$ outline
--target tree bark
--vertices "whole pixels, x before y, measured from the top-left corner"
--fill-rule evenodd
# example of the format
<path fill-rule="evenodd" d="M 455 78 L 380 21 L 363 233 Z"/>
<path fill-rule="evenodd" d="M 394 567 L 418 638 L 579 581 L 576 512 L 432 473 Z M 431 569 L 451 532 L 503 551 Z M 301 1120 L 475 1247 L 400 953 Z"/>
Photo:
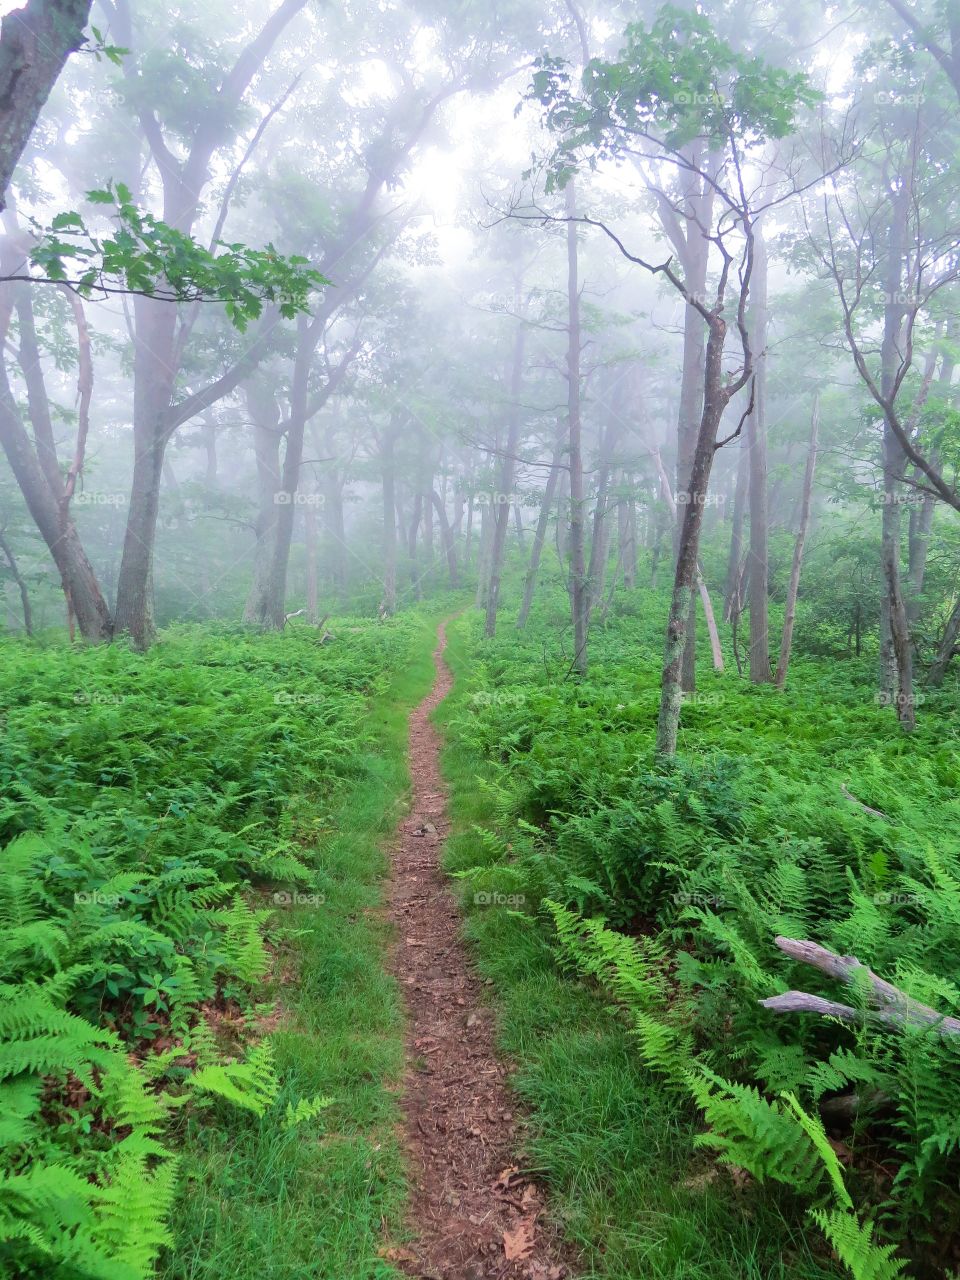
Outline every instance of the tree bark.
<path fill-rule="evenodd" d="M 517 623 L 517 630 L 523 630 L 526 625 L 531 607 L 550 518 L 558 486 L 561 467 L 560 463 L 563 446 L 561 426 L 555 442 L 551 466 L 548 476 L 534 537 L 530 560 L 525 580 L 522 601 Z"/>
<path fill-rule="evenodd" d="M 254 426 L 254 446 L 257 476 L 258 508 L 253 578 L 243 612 L 243 622 L 252 625 L 262 625 L 262 602 L 268 593 L 281 490 L 281 475 L 280 446 L 281 440 L 280 409 L 272 390 L 260 379 L 248 383 L 245 391 L 247 407 Z"/>
<path fill-rule="evenodd" d="M 937 656 L 928 673 L 927 682 L 934 687 L 938 687 L 942 684 L 945 674 L 950 662 L 958 650 L 958 640 L 960 640 L 960 598 L 955 603 L 945 628 L 939 647 Z"/>
<path fill-rule="evenodd" d="M 518 324 L 514 339 L 509 382 L 509 408 L 505 449 L 501 457 L 495 497 L 495 508 L 492 513 L 493 527 L 490 555 L 490 570 L 486 601 L 485 635 L 491 638 L 495 635 L 502 574 L 504 565 L 515 473 L 515 461 L 519 445 L 521 415 L 519 402 L 522 386 L 526 331 L 525 322 L 521 319 Z"/>
<path fill-rule="evenodd" d="M 109 641 L 113 630 L 109 609 L 101 591 L 96 575 L 87 557 L 74 524 L 61 503 L 62 492 L 54 493 L 21 419 L 3 365 L 0 360 L 0 440 L 31 515 L 59 571 L 64 592 L 83 637 L 92 642 Z"/>
<path fill-rule="evenodd" d="M 739 604 L 739 586 L 742 573 L 742 561 L 744 522 L 749 476 L 749 462 L 747 442 L 745 438 L 738 452 L 738 459 L 731 527 L 731 536 L 724 596 L 724 621 L 731 621 L 735 604 Z"/>
<path fill-rule="evenodd" d="M 885 411 L 882 444 L 884 491 L 881 527 L 881 565 L 884 584 L 881 613 L 881 697 L 893 705 L 902 728 L 909 732 L 916 724 L 913 689 L 912 652 L 900 571 L 901 539 L 900 498 L 906 459 L 889 413 Z M 906 229 L 909 212 L 910 190 L 905 186 L 895 197 L 889 233 L 883 337 L 881 347 L 881 393 L 888 402 L 892 398 L 900 355 L 904 310 L 901 298 Z"/>
<path fill-rule="evenodd" d="M 431 493 L 432 504 L 437 514 L 443 544 L 448 566 L 448 571 L 451 588 L 456 589 L 459 585 L 458 569 L 455 542 L 453 531 L 447 516 L 446 511 L 440 496 L 434 488 Z"/>
<path fill-rule="evenodd" d="M 581 331 L 576 196 L 575 181 L 571 178 L 565 190 L 565 212 L 567 219 L 567 281 L 568 327 L 567 369 L 568 389 L 568 443 L 570 498 L 569 542 L 570 568 L 570 593 L 574 643 L 573 667 L 581 676 L 586 674 L 588 666 L 589 587 L 585 567 L 585 546 L 584 489 L 582 453 L 581 392 Z"/>
<path fill-rule="evenodd" d="M 615 419 L 607 425 L 601 440 L 596 499 L 594 511 L 590 557 L 587 573 L 587 623 L 588 629 L 594 607 L 603 595 L 608 545 L 607 534 L 607 511 L 612 459 L 619 439 L 619 421 Z"/>
<path fill-rule="evenodd" d="M 306 615 L 309 622 L 316 625 L 318 619 L 318 560 L 317 549 L 318 533 L 315 509 L 308 504 L 304 511 L 304 531 L 306 570 Z"/>
<path fill-rule="evenodd" d="M 384 587 L 383 609 L 388 615 L 395 613 L 397 605 L 397 522 L 395 480 L 395 424 L 393 420 L 383 434 L 380 446 L 381 458 L 383 517 Z"/>
<path fill-rule="evenodd" d="M 812 501 L 812 493 L 816 462 L 819 425 L 819 391 L 814 396 L 811 418 L 810 441 L 803 483 L 799 519 L 799 526 L 795 544 L 786 601 L 783 632 L 779 657 L 774 682 L 777 688 L 784 688 L 791 653 L 796 607 L 804 547 L 809 524 Z"/>
<path fill-rule="evenodd" d="M 754 407 L 746 422 L 747 447 L 749 459 L 749 505 L 750 517 L 748 563 L 749 636 L 749 672 L 752 683 L 767 683 L 772 679 L 769 644 L 768 603 L 768 521 L 766 411 L 766 352 L 768 325 L 767 255 L 762 230 L 756 225 L 754 244 L 754 267 L 751 288 L 751 340 L 755 355 Z"/>
<path fill-rule="evenodd" d="M 656 753 L 668 756 L 676 753 L 682 695 L 682 675 L 686 633 L 696 578 L 699 541 L 704 509 L 702 495 L 707 494 L 720 421 L 733 392 L 733 386 L 725 386 L 722 363 L 726 326 L 722 318 L 716 314 L 711 322 L 704 366 L 704 387 L 703 410 L 682 519 L 677 562 L 666 633 L 660 706 L 656 742 Z M 744 293 L 749 284 L 750 266 L 748 237 L 748 258 L 741 285 Z M 746 353 L 742 377 L 745 382 L 751 370 L 750 356 Z"/>
<path fill-rule="evenodd" d="M 5 531 L 0 530 L 0 551 L 6 561 L 12 577 L 20 595 L 24 629 L 27 636 L 33 637 L 33 619 L 31 603 L 27 584 L 20 571 L 13 551 L 5 535 Z"/>
<path fill-rule="evenodd" d="M 16 167 L 52 89 L 63 69 L 69 56 L 84 45 L 84 32 L 93 0 L 29 0 L 24 6 L 7 14 L 0 24 L 0 210 L 5 207 L 6 192 Z"/>

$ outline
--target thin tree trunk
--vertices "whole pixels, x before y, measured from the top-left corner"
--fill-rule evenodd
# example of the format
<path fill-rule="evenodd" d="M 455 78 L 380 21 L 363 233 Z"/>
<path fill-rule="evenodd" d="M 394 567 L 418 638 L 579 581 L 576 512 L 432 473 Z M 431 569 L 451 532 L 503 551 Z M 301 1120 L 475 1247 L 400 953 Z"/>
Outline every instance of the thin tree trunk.
<path fill-rule="evenodd" d="M 768 537 L 766 407 L 766 352 L 768 323 L 767 254 L 762 230 L 758 224 L 754 231 L 754 266 L 751 284 L 751 338 L 755 356 L 753 407 L 746 424 L 747 449 L 749 458 L 749 503 L 750 519 L 748 561 L 749 625 L 749 672 L 752 683 L 768 683 L 772 677 L 770 660 L 768 610 Z"/>
<path fill-rule="evenodd" d="M 423 517 L 423 494 L 418 489 L 413 498 L 413 509 L 408 536 L 408 558 L 410 567 L 411 585 L 418 601 L 422 599 L 422 582 L 417 555 L 417 544 L 418 534 Z"/>
<path fill-rule="evenodd" d="M 525 550 L 525 532 L 522 511 L 520 504 L 516 503 L 513 507 L 515 528 L 518 545 L 521 551 Z"/>
<path fill-rule="evenodd" d="M 588 666 L 589 587 L 585 572 L 584 491 L 581 431 L 581 333 L 576 194 L 575 180 L 571 179 L 565 188 L 565 211 L 567 218 L 567 264 L 568 348 L 567 352 L 570 509 L 569 539 L 570 547 L 570 594 L 574 642 L 573 669 L 585 676 Z"/>
<path fill-rule="evenodd" d="M 936 658 L 930 669 L 927 679 L 927 683 L 935 688 L 942 685 L 945 673 L 952 659 L 958 650 L 958 639 L 960 639 L 960 598 L 958 598 L 948 619 Z"/>
<path fill-rule="evenodd" d="M 269 593 L 269 582 L 280 501 L 286 496 L 282 492 L 280 452 L 281 429 L 279 407 L 271 390 L 258 379 L 247 384 L 245 395 L 248 411 L 254 426 L 254 445 L 257 479 L 258 502 L 253 577 L 243 612 L 243 622 L 252 625 L 263 625 L 262 603 Z"/>
<path fill-rule="evenodd" d="M 469 569 L 472 559 L 473 528 L 474 518 L 474 494 L 473 496 L 472 486 L 467 499 L 466 516 L 466 526 L 464 560 L 465 567 Z"/>
<path fill-rule="evenodd" d="M 682 671 L 687 628 L 697 571 L 697 558 L 704 506 L 696 497 L 707 493 L 717 439 L 718 428 L 730 396 L 724 387 L 722 359 L 726 329 L 723 321 L 715 321 L 710 329 L 704 367 L 704 406 L 682 520 L 679 547 L 665 641 L 661 696 L 656 742 L 657 754 L 668 756 L 676 753 L 682 695 Z"/>
<path fill-rule="evenodd" d="M 31 515 L 59 571 L 64 592 L 84 638 L 94 643 L 110 639 L 113 629 L 109 609 L 69 513 L 65 520 L 61 494 L 53 491 L 20 417 L 3 365 L 0 360 L 0 440 Z"/>
<path fill-rule="evenodd" d="M 488 589 L 488 572 L 489 550 L 493 525 L 493 518 L 489 502 L 483 502 L 481 506 L 481 517 L 480 540 L 478 563 L 478 579 L 476 599 L 476 607 L 485 609 Z"/>
<path fill-rule="evenodd" d="M 510 402 L 505 450 L 501 457 L 495 510 L 492 514 L 493 524 L 489 581 L 486 599 L 485 635 L 492 638 L 495 634 L 501 582 L 506 552 L 506 543 L 511 507 L 510 500 L 514 483 L 515 461 L 519 446 L 520 424 L 520 410 L 519 399 L 522 387 L 523 365 L 526 337 L 526 326 L 522 319 L 518 324 L 514 340 L 509 385 Z"/>
<path fill-rule="evenodd" d="M 115 626 L 117 633 L 127 633 L 138 648 L 147 648 L 155 636 L 153 588 L 153 564 L 164 454 L 167 441 L 165 420 L 172 396 L 175 377 L 175 346 L 176 308 L 167 303 L 148 298 L 136 298 L 135 302 L 134 383 L 133 435 L 135 455 L 126 531 L 118 581 Z"/>
<path fill-rule="evenodd" d="M 611 460 L 619 438 L 619 424 L 616 420 L 608 425 L 601 438 L 597 491 L 593 522 L 590 558 L 587 573 L 587 623 L 588 629 L 594 607 L 603 595 L 607 553 L 607 507 L 611 473 Z"/>
<path fill-rule="evenodd" d="M 695 576 L 699 597 L 703 606 L 710 640 L 714 669 L 720 672 L 724 671 L 724 664 L 718 630 L 708 589 L 698 561 L 695 567 Z M 678 506 L 670 490 L 669 478 L 664 467 L 658 449 L 652 449 L 651 453 L 656 463 L 662 491 L 674 521 L 676 523 Z M 691 615 L 695 623 L 695 613 Z"/>
<path fill-rule="evenodd" d="M 394 427 L 392 422 L 390 427 L 385 431 L 381 441 L 383 518 L 384 580 L 383 610 L 390 615 L 396 612 L 397 598 L 397 521 L 395 483 L 395 444 Z"/>
<path fill-rule="evenodd" d="M 447 561 L 450 584 L 451 588 L 456 589 L 459 585 L 458 568 L 454 535 L 442 500 L 439 494 L 434 489 L 431 494 L 432 502 L 437 514 L 442 540 Z"/>
<path fill-rule="evenodd" d="M 724 620 L 730 622 L 735 595 L 740 578 L 743 546 L 744 519 L 749 476 L 749 460 L 747 443 L 745 437 L 739 451 L 731 527 L 731 537 L 724 597 Z"/>
<path fill-rule="evenodd" d="M 315 509 L 310 505 L 306 505 L 304 512 L 304 531 L 306 571 L 306 602 L 307 618 L 310 623 L 316 624 L 318 617 L 318 558 L 317 551 L 318 533 Z"/>
<path fill-rule="evenodd" d="M 33 636 L 33 618 L 31 604 L 27 585 L 19 569 L 15 556 L 5 535 L 5 531 L 0 530 L 0 549 L 6 561 L 12 577 L 20 595 L 24 629 L 28 636 Z"/>
<path fill-rule="evenodd" d="M 791 653 L 796 607 L 804 548 L 811 513 L 813 482 L 815 473 L 819 424 L 819 392 L 815 392 L 811 417 L 810 441 L 804 477 L 799 517 L 799 526 L 796 539 L 786 600 L 783 631 L 780 652 L 774 683 L 780 690 L 784 687 Z"/>
<path fill-rule="evenodd" d="M 900 493 L 906 458 L 888 415 L 884 415 L 883 450 L 884 498 L 881 527 L 881 565 L 884 584 L 881 618 L 881 696 L 895 707 L 901 726 L 908 732 L 915 727 L 911 644 L 900 575 L 901 534 Z M 881 373 L 882 393 L 887 399 L 891 396 L 900 356 L 903 307 L 899 300 L 902 287 L 903 262 L 910 193 L 906 187 L 896 195 L 889 233 L 889 256 L 886 282 L 888 299 L 884 313 L 884 331 L 881 349 Z"/>
<path fill-rule="evenodd" d="M 558 432 L 534 538 L 530 561 L 525 579 L 522 602 L 517 624 L 518 630 L 523 630 L 526 625 L 531 607 L 550 518 L 559 482 L 561 469 L 560 464 L 563 449 L 562 434 Z"/>

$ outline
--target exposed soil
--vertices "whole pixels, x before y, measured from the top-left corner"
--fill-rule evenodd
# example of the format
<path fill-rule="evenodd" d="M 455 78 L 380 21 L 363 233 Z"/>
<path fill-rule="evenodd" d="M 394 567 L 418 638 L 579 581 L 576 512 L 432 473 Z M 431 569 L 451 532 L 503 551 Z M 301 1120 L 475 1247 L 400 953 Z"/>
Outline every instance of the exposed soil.
<path fill-rule="evenodd" d="M 412 1179 L 411 1225 L 417 1236 L 412 1246 L 387 1253 L 408 1275 L 423 1280 L 566 1280 L 571 1274 L 558 1240 L 543 1218 L 545 1206 L 543 1191 L 515 1162 L 521 1136 L 505 1066 L 495 1053 L 492 1017 L 483 1000 L 484 984 L 472 970 L 460 934 L 460 914 L 438 862 L 449 824 L 439 765 L 440 740 L 428 716 L 451 689 L 452 679 L 443 657 L 446 630 L 441 624 L 434 659 L 437 674 L 433 690 L 411 714 L 408 761 L 413 787 L 411 815 L 400 824 L 393 860 L 388 910 L 397 932 L 392 968 L 404 991 L 408 1014 L 407 1067 L 404 1088 L 407 1157 Z"/>

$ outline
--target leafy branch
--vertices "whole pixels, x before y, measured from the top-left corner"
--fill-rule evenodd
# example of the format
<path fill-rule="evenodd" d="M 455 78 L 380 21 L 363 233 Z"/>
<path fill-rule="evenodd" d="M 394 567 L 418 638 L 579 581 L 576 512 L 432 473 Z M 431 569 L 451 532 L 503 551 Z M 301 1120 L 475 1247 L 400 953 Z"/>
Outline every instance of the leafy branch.
<path fill-rule="evenodd" d="M 232 324 L 241 331 L 261 315 L 265 302 L 275 306 L 284 319 L 308 311 L 311 292 L 331 283 L 300 255 L 283 256 L 271 243 L 262 249 L 216 240 L 212 250 L 151 214 L 138 208 L 125 184 L 112 185 L 86 193 L 89 203 L 113 207 L 113 233 L 101 237 L 89 228 L 81 213 L 71 211 L 58 214 L 47 228 L 33 223 L 39 238 L 28 253 L 29 269 L 23 274 L 3 276 L 1 280 L 22 280 L 63 285 L 85 298 L 94 295 L 133 294 L 176 303 L 212 301 L 222 303 Z"/>

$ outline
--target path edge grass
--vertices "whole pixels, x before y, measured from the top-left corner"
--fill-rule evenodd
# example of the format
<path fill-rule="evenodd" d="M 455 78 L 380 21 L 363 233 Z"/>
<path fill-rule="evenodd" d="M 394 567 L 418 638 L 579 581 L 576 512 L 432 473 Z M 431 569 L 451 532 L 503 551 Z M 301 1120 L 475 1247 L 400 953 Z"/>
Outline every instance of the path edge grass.
<path fill-rule="evenodd" d="M 174 1242 L 158 1268 L 161 1280 L 265 1280 L 396 1280 L 400 1274 L 385 1257 L 389 1241 L 403 1235 L 408 1183 L 400 1134 L 399 1088 L 404 1066 L 405 1022 L 402 993 L 387 969 L 391 930 L 383 912 L 385 883 L 389 873 L 389 840 L 410 798 L 407 752 L 409 712 L 432 688 L 437 627 L 448 611 L 433 606 L 420 612 L 409 662 L 393 675 L 388 689 L 371 697 L 367 722 L 369 737 L 362 770 L 343 791 L 325 821 L 337 834 L 323 845 L 319 863 L 325 883 L 324 903 L 283 908 L 284 954 L 292 982 L 276 976 L 262 997 L 280 999 L 284 1020 L 271 1036 L 283 1089 L 276 1105 L 261 1120 L 227 1109 L 208 1111 L 188 1122 L 179 1133 L 180 1187 L 174 1210 Z M 283 1127 L 287 1100 L 321 1095 L 334 1099 L 312 1126 Z"/>
<path fill-rule="evenodd" d="M 810 1246 L 822 1247 L 804 1220 L 802 1207 L 777 1187 L 743 1189 L 692 1144 L 698 1130 L 693 1114 L 682 1114 L 639 1063 L 626 1022 L 602 994 L 558 970 L 546 926 L 530 904 L 510 904 L 523 889 L 502 852 L 509 840 L 487 840 L 481 832 L 498 829 L 491 768 L 456 722 L 468 713 L 475 616 L 466 613 L 448 628 L 447 661 L 455 678 L 452 692 L 433 714 L 443 735 L 442 772 L 448 787 L 452 831 L 444 852 L 444 868 L 459 886 L 465 933 L 477 967 L 490 988 L 501 1050 L 515 1067 L 512 1084 L 525 1110 L 526 1142 L 517 1159 L 545 1182 L 558 1228 L 579 1256 L 578 1280 L 718 1280 L 825 1280 L 840 1273 Z"/>

